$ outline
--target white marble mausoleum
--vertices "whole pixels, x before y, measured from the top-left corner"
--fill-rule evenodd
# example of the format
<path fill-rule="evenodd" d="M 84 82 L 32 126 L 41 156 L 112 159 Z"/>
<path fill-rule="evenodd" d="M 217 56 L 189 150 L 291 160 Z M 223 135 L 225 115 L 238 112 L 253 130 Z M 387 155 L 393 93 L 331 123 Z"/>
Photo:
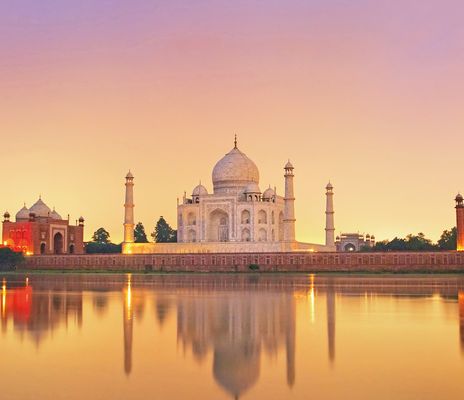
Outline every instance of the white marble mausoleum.
<path fill-rule="evenodd" d="M 327 203 L 326 214 L 326 241 L 325 245 L 298 242 L 295 238 L 295 228 L 296 220 L 294 206 L 294 166 L 288 161 L 284 168 L 285 191 L 283 196 L 278 194 L 275 187 L 270 186 L 262 192 L 260 185 L 260 175 L 257 165 L 239 149 L 235 140 L 234 147 L 215 164 L 212 173 L 212 193 L 201 183 L 194 188 L 190 197 L 185 193 L 177 209 L 177 243 L 134 243 L 134 227 L 133 176 L 130 172 L 126 177 L 126 194 L 123 253 L 129 254 L 151 253 L 246 252 L 279 252 L 303 250 L 312 251 L 335 251 L 333 213 L 333 186 L 329 183 L 326 188 Z"/>

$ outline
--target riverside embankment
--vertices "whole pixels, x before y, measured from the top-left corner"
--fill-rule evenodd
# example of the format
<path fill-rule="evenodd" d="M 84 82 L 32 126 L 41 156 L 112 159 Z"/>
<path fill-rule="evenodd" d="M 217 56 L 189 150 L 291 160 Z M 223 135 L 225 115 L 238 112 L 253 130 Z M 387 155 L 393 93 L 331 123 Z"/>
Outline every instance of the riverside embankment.
<path fill-rule="evenodd" d="M 464 252 L 449 251 L 451 252 L 399 252 L 377 253 L 319 253 L 303 252 L 281 253 L 211 253 L 179 254 L 151 254 L 137 255 L 115 254 L 79 255 L 27 256 L 24 263 L 17 270 L 67 270 L 96 271 L 185 272 L 339 272 L 373 272 L 409 273 L 426 272 L 434 273 L 457 272 L 464 272 Z"/>

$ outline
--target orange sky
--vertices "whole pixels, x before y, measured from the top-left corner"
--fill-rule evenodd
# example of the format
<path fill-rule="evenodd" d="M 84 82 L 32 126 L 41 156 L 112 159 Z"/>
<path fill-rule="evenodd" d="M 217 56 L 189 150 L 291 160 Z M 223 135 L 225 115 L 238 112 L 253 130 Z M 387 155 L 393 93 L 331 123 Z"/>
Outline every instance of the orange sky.
<path fill-rule="evenodd" d="M 19 0 L 0 4 L 0 133 L 2 141 L 3 187 L 0 198 L 0 208 L 16 213 L 25 201 L 30 207 L 39 195 L 64 216 L 85 217 L 87 239 L 100 225 L 108 229 L 114 242 L 122 240 L 124 177 L 130 167 L 135 176 L 135 216 L 151 231 L 160 214 L 175 226 L 176 198 L 193 189 L 200 179 L 210 191 L 212 166 L 233 146 L 233 134 L 239 134 L 239 147 L 260 167 L 262 191 L 271 183 L 283 195 L 283 166 L 289 157 L 295 166 L 297 237 L 302 240 L 322 243 L 324 236 L 324 186 L 330 178 L 335 188 L 335 220 L 337 232 L 356 231 L 376 234 L 377 240 L 421 231 L 436 241 L 442 230 L 454 225 L 453 196 L 464 188 L 462 152 L 464 141 L 464 78 L 464 31 L 463 27 L 464 7 L 459 1 L 352 1 L 212 1 L 192 2 L 176 0 L 165 4 L 147 1 L 72 2 Z"/>

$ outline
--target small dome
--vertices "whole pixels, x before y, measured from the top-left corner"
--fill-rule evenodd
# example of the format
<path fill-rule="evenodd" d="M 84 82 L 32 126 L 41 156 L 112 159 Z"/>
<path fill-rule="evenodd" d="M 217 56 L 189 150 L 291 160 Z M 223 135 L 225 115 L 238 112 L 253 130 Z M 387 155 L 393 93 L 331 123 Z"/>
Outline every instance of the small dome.
<path fill-rule="evenodd" d="M 34 213 L 36 217 L 43 217 L 41 218 L 49 217 L 51 212 L 51 209 L 43 202 L 41 198 L 39 198 L 39 200 L 31 207 L 29 211 L 30 213 Z"/>
<path fill-rule="evenodd" d="M 366 239 L 369 239 L 371 237 L 370 234 L 367 234 L 366 237 Z"/>
<path fill-rule="evenodd" d="M 329 182 L 326 187 L 327 190 L 329 190 L 333 189 L 333 186 L 330 181 Z"/>
<path fill-rule="evenodd" d="M 459 192 L 456 196 L 455 201 L 458 202 L 462 202 L 464 198 L 463 197 Z"/>
<path fill-rule="evenodd" d="M 285 166 L 284 168 L 287 169 L 294 169 L 294 168 L 291 162 L 290 163 L 290 159 Z"/>
<path fill-rule="evenodd" d="M 82 216 L 79 218 L 79 222 L 84 222 L 84 218 Z"/>
<path fill-rule="evenodd" d="M 53 210 L 50 214 L 50 218 L 60 220 L 63 218 L 55 211 L 55 208 L 53 208 Z"/>
<path fill-rule="evenodd" d="M 371 235 L 371 239 L 374 240 L 375 238 L 375 236 L 373 235 Z"/>
<path fill-rule="evenodd" d="M 340 240 L 340 236 L 336 236 L 336 240 L 339 241 Z"/>
<path fill-rule="evenodd" d="M 134 178 L 134 177 L 130 170 L 129 170 L 126 176 L 126 179 L 130 179 Z"/>
<path fill-rule="evenodd" d="M 274 197 L 275 195 L 275 191 L 270 187 L 264 191 L 263 196 L 264 199 L 270 199 Z"/>
<path fill-rule="evenodd" d="M 21 220 L 28 220 L 29 218 L 29 213 L 30 213 L 28 208 L 24 205 L 17 213 L 15 217 L 16 219 L 16 221 Z"/>
<path fill-rule="evenodd" d="M 9 219 L 10 217 L 10 215 L 8 211 L 5 211 L 4 216 L 5 219 Z"/>
<path fill-rule="evenodd" d="M 204 196 L 208 195 L 208 191 L 201 183 L 198 185 L 193 189 L 192 196 Z"/>
<path fill-rule="evenodd" d="M 257 193 L 261 193 L 260 189 L 258 185 L 258 184 L 253 182 L 253 183 L 248 184 L 246 188 L 245 193 L 251 193 L 255 194 Z"/>

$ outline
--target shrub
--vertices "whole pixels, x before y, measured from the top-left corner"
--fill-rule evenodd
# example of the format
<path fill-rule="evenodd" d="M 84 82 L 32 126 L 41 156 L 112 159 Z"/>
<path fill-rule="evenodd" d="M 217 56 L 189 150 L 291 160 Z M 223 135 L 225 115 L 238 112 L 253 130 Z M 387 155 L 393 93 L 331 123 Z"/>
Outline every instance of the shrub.
<path fill-rule="evenodd" d="M 253 271 L 258 271 L 259 269 L 259 265 L 255 264 L 250 264 L 249 267 L 250 270 Z"/>
<path fill-rule="evenodd" d="M 18 264 L 22 263 L 24 261 L 24 257 L 22 253 L 20 252 L 15 252 L 9 248 L 5 247 L 4 248 L 0 248 L 0 270 L 14 270 Z"/>

